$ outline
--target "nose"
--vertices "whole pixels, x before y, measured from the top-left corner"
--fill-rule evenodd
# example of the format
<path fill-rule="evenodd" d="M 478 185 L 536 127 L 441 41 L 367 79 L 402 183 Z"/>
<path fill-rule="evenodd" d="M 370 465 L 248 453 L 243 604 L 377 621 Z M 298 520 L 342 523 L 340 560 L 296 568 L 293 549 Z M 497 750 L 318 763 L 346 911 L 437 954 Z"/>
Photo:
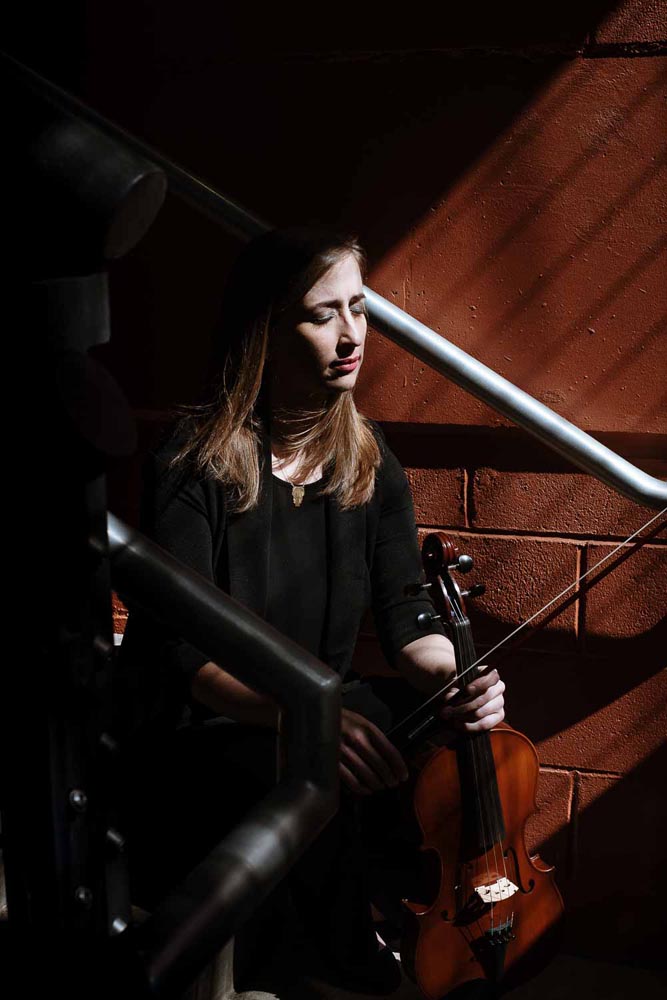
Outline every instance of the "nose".
<path fill-rule="evenodd" d="M 362 313 L 362 319 L 359 314 L 353 314 L 349 309 L 345 309 L 341 314 L 341 323 L 340 338 L 341 342 L 354 347 L 360 346 L 363 344 L 366 332 L 366 318 Z"/>

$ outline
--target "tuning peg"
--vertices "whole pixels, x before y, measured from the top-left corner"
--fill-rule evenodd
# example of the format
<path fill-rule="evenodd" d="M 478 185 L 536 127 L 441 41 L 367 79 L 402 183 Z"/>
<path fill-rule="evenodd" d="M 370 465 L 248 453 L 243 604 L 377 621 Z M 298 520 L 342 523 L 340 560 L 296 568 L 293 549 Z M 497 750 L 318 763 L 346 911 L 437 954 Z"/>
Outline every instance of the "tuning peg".
<path fill-rule="evenodd" d="M 462 597 L 466 599 L 469 598 L 474 598 L 480 596 L 485 593 L 486 589 L 484 584 L 479 583 L 474 585 L 468 590 L 462 593 Z"/>
<path fill-rule="evenodd" d="M 423 612 L 416 617 L 416 624 L 420 629 L 425 630 L 434 622 L 441 621 L 441 616 L 437 614 L 432 614 L 427 612 Z"/>
<path fill-rule="evenodd" d="M 404 594 L 407 596 L 417 596 L 423 591 L 428 590 L 433 585 L 429 582 L 425 583 L 418 582 L 416 583 L 406 585 L 404 589 Z"/>
<path fill-rule="evenodd" d="M 473 567 L 473 560 L 471 556 L 467 555 L 460 555 L 456 561 L 448 566 L 449 569 L 455 569 L 463 573 L 469 572 Z"/>

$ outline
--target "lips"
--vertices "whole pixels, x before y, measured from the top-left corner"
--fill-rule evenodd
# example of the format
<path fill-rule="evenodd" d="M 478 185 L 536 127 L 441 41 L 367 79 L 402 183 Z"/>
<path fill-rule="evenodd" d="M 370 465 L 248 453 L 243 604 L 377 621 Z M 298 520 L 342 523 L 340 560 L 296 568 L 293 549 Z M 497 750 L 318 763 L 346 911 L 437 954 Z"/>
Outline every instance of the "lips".
<path fill-rule="evenodd" d="M 354 355 L 348 358 L 338 360 L 331 363 L 330 367 L 336 371 L 345 373 L 354 371 L 358 365 L 361 359 L 361 355 Z"/>

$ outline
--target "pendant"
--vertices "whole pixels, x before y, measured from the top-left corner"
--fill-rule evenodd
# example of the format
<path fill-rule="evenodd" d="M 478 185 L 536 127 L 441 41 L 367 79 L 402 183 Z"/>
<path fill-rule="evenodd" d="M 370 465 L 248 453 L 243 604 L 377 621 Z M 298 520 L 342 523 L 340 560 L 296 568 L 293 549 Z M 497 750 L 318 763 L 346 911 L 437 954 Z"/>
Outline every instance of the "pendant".
<path fill-rule="evenodd" d="M 297 507 L 301 506 L 304 498 L 305 493 L 305 489 L 303 485 L 296 485 L 292 484 L 292 498 L 294 506 Z"/>

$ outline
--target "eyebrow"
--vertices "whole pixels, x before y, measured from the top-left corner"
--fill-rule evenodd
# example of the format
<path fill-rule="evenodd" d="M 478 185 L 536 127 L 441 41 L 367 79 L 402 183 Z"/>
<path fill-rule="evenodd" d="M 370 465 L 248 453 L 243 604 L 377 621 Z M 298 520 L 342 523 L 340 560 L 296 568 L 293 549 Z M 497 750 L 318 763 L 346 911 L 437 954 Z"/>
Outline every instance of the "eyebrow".
<path fill-rule="evenodd" d="M 313 309 L 325 306 L 332 307 L 336 307 L 342 304 L 341 300 L 336 299 L 336 300 L 323 301 L 314 304 L 307 308 Z M 362 292 L 350 297 L 349 304 L 353 304 L 366 298 L 365 294 Z"/>

